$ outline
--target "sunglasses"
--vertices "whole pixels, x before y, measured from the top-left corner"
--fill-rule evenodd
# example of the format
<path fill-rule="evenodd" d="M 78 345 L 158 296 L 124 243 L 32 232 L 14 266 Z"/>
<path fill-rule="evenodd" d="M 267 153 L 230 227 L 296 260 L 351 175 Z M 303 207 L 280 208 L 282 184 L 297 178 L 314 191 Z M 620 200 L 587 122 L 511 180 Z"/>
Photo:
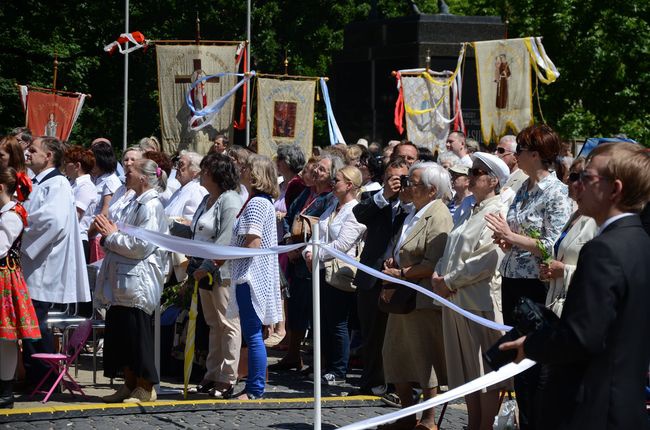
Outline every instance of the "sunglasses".
<path fill-rule="evenodd" d="M 528 147 L 518 146 L 516 150 L 516 154 L 518 155 L 525 151 L 530 151 L 530 149 Z"/>
<path fill-rule="evenodd" d="M 577 181 L 583 182 L 584 183 L 586 179 L 592 178 L 594 177 L 605 180 L 611 179 L 607 177 L 600 175 L 590 173 L 586 171 L 582 171 L 580 172 L 573 172 L 569 174 L 568 178 L 569 182 L 573 183 Z"/>
<path fill-rule="evenodd" d="M 470 168 L 469 171 L 469 175 L 475 177 L 486 175 L 487 175 L 490 173 L 480 168 Z"/>
<path fill-rule="evenodd" d="M 497 153 L 501 155 L 506 154 L 511 154 L 514 152 L 510 151 L 507 151 L 505 148 L 501 147 L 497 147 L 496 150 Z"/>

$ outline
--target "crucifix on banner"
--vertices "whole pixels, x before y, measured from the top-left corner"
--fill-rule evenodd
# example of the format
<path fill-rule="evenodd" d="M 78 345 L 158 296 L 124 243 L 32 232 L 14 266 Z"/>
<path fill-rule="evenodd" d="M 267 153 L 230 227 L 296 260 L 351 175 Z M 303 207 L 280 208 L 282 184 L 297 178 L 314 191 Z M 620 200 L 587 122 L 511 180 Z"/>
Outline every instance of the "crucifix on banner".
<path fill-rule="evenodd" d="M 220 77 L 212 77 L 202 82 L 193 89 L 192 90 L 192 97 L 194 105 L 197 109 L 202 109 L 208 104 L 207 102 L 206 83 L 220 83 Z M 206 76 L 206 74 L 201 67 L 201 58 L 191 60 L 193 61 L 193 71 L 191 75 L 175 75 L 175 84 L 193 84 L 198 80 Z"/>

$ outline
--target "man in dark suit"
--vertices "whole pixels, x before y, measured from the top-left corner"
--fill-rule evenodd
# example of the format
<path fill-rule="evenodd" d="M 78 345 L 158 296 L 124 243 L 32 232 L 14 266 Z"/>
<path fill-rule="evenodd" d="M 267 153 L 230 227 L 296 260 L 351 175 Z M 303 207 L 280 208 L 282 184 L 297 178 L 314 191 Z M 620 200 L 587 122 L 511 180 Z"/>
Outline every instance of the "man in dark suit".
<path fill-rule="evenodd" d="M 583 173 L 577 201 L 582 214 L 593 217 L 599 227 L 598 235 L 582 248 L 560 320 L 555 327 L 534 332 L 513 342 L 502 344 L 501 349 L 518 349 L 517 360 L 528 357 L 548 367 L 548 377 L 536 416 L 537 428 L 572 429 L 650 429 L 644 405 L 644 385 L 650 357 L 650 287 L 650 239 L 643 229 L 638 213 L 650 198 L 650 154 L 636 145 L 624 143 L 611 143 L 599 146 L 590 155 Z"/>
<path fill-rule="evenodd" d="M 364 193 L 360 202 L 352 209 L 356 219 L 367 227 L 365 243 L 360 259 L 361 263 L 380 271 L 387 256 L 392 250 L 394 233 L 400 228 L 407 213 L 401 209 L 398 198 L 400 189 L 400 176 L 408 174 L 409 165 L 404 158 L 397 158 L 388 164 L 385 172 L 383 189 L 377 191 Z M 366 394 L 379 394 L 379 392 L 373 392 L 372 388 L 384 385 L 382 358 L 382 349 L 387 320 L 387 314 L 378 310 L 378 304 L 381 282 L 376 278 L 358 269 L 354 283 L 357 287 L 357 297 L 358 315 L 363 339 L 362 356 L 364 367 L 360 383 L 360 392 Z"/>

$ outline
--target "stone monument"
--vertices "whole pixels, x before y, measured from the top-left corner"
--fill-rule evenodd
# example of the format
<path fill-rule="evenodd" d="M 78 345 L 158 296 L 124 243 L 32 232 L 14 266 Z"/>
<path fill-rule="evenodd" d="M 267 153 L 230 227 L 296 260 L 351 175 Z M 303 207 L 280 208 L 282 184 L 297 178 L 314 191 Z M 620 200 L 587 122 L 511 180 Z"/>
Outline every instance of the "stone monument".
<path fill-rule="evenodd" d="M 419 14 L 416 7 L 411 15 L 397 18 L 380 19 L 374 8 L 368 20 L 349 24 L 344 30 L 344 49 L 334 58 L 334 71 L 332 75 L 333 103 L 339 125 L 346 140 L 353 143 L 362 137 L 385 144 L 392 139 L 401 139 L 393 123 L 395 103 L 398 95 L 395 78 L 390 73 L 396 69 L 425 68 L 427 52 L 430 56 L 430 69 L 436 71 L 455 70 L 461 43 L 505 38 L 506 28 L 500 17 L 486 16 L 457 16 L 446 13 L 436 14 Z M 462 99 L 463 114 L 469 137 L 482 141 L 477 90 L 476 68 L 473 49 L 467 48 L 466 53 Z M 444 5 L 440 10 L 445 11 Z"/>

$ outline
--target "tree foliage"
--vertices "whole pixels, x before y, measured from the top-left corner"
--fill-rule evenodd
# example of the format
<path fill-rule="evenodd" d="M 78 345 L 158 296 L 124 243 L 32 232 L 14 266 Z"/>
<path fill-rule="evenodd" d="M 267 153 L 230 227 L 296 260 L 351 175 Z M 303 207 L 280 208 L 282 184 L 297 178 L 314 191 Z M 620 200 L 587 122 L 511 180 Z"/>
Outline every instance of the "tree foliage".
<path fill-rule="evenodd" d="M 470 15 L 498 15 L 508 20 L 510 37 L 543 35 L 545 48 L 562 74 L 559 80 L 550 86 L 540 85 L 543 118 L 568 138 L 625 133 L 641 142 L 650 142 L 650 53 L 649 22 L 650 2 L 635 0 L 615 3 L 592 0 L 559 0 L 555 2 L 535 2 L 531 0 L 447 0 L 452 13 Z M 0 29 L 0 127 L 4 130 L 25 123 L 15 83 L 51 87 L 54 53 L 59 57 L 57 88 L 91 93 L 92 97 L 85 106 L 72 134 L 73 141 L 87 144 L 93 137 L 106 136 L 116 142 L 122 141 L 123 56 L 104 54 L 102 47 L 124 31 L 124 2 L 113 0 L 101 2 L 82 0 L 76 2 L 24 0 L 0 3 L 0 18 L 13 25 Z M 343 29 L 347 23 L 368 19 L 371 1 L 350 0 L 328 1 L 253 0 L 253 68 L 261 72 L 282 73 L 285 52 L 289 59 L 289 74 L 325 76 L 331 69 L 334 55 L 343 48 Z M 196 12 L 200 11 L 202 39 L 245 40 L 246 3 L 234 0 L 197 0 L 190 2 L 175 0 L 131 0 L 130 29 L 142 31 L 149 39 L 194 39 Z M 130 55 L 129 136 L 131 140 L 147 135 L 160 134 L 155 56 L 154 48 L 145 52 L 137 51 Z M 409 14 L 408 1 L 377 0 L 379 12 L 384 18 Z M 437 13 L 437 0 L 418 0 L 417 5 L 423 13 Z M 316 138 L 324 141 L 326 130 L 320 105 L 316 123 Z"/>

